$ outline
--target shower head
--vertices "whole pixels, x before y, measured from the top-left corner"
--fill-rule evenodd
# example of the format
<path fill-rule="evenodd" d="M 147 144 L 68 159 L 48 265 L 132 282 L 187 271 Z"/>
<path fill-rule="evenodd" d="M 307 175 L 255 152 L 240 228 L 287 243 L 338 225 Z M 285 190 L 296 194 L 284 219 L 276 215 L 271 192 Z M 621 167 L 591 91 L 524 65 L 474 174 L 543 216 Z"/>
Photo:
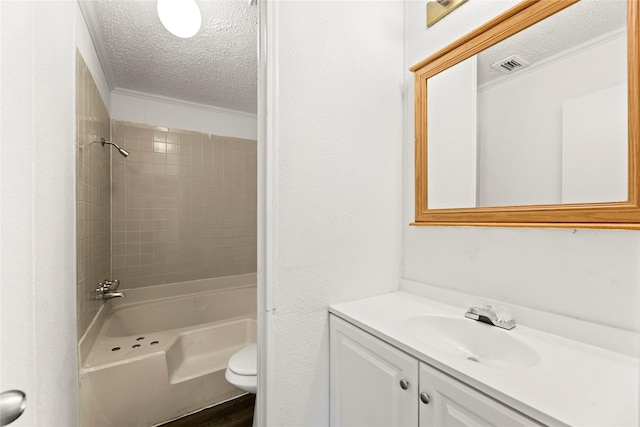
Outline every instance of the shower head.
<path fill-rule="evenodd" d="M 122 156 L 126 158 L 130 153 L 126 150 L 122 148 L 117 148 L 119 152 Z"/>
<path fill-rule="evenodd" d="M 115 143 L 110 141 L 107 141 L 103 138 L 101 138 L 101 141 L 100 141 L 103 146 L 106 144 L 113 145 L 118 151 L 122 156 L 126 158 L 130 153 L 126 150 L 120 147 Z"/>

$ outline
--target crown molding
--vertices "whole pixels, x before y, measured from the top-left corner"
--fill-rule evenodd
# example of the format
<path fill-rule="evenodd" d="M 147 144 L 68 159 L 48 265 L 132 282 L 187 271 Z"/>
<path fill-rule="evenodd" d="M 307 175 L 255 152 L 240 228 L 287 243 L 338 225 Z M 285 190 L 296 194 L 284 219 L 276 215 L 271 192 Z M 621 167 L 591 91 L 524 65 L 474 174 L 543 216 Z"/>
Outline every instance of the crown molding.
<path fill-rule="evenodd" d="M 203 104 L 149 93 L 132 90 L 124 88 L 116 87 L 110 92 L 113 94 L 117 94 L 152 101 L 184 107 L 202 110 L 210 112 L 229 115 L 233 115 L 255 119 L 258 114 L 251 113 L 219 107 L 207 104 Z"/>
<path fill-rule="evenodd" d="M 96 12 L 94 2 L 90 0 L 78 0 L 78 3 L 85 21 L 103 72 L 110 91 L 113 91 L 116 86 L 116 81 L 114 72 L 106 49 L 106 45 L 99 26 Z"/>

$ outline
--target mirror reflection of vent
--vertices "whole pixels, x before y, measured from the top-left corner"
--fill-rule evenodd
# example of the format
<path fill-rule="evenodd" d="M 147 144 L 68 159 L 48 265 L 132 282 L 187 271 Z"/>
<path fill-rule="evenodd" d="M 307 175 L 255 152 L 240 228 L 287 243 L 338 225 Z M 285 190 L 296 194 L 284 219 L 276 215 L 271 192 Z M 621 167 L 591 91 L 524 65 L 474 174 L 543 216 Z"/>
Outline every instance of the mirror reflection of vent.
<path fill-rule="evenodd" d="M 505 59 L 497 62 L 491 65 L 491 67 L 499 70 L 505 73 L 511 73 L 517 71 L 526 67 L 530 65 L 527 61 L 516 55 L 512 55 Z"/>

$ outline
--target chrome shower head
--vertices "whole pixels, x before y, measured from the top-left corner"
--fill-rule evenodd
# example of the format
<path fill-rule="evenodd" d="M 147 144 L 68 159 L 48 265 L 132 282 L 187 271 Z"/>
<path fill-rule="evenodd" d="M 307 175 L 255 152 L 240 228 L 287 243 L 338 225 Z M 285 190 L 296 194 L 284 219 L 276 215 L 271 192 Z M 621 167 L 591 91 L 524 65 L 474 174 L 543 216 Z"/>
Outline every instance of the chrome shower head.
<path fill-rule="evenodd" d="M 106 144 L 113 145 L 118 151 L 122 156 L 126 158 L 130 153 L 126 150 L 120 147 L 115 143 L 110 141 L 107 141 L 103 138 L 101 138 L 101 141 L 100 141 L 103 146 Z"/>

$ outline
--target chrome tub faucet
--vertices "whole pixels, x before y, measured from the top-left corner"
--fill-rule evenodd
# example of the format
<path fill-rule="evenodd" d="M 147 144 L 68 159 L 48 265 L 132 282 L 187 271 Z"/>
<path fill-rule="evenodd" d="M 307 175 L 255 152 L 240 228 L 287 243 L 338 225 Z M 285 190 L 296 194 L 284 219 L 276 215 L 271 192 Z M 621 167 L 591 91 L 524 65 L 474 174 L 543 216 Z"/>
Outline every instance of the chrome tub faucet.
<path fill-rule="evenodd" d="M 106 280 L 105 278 L 104 282 L 99 283 L 96 289 L 96 298 L 106 300 L 114 298 L 125 297 L 125 292 L 115 292 L 119 286 L 119 280 L 116 279 L 112 280 Z"/>
<path fill-rule="evenodd" d="M 508 330 L 513 329 L 516 325 L 514 320 L 508 315 L 498 315 L 496 310 L 491 305 L 487 305 L 483 308 L 471 306 L 465 314 L 465 317 L 495 326 Z"/>

